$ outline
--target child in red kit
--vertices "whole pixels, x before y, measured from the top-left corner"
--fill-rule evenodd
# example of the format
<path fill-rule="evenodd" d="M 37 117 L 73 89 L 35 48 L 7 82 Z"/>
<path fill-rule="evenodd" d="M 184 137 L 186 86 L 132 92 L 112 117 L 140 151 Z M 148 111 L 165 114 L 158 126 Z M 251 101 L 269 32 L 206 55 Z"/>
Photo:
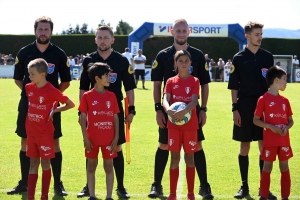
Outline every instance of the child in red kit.
<path fill-rule="evenodd" d="M 289 158 L 293 157 L 293 153 L 290 145 L 289 130 L 293 125 L 292 110 L 288 99 L 280 95 L 278 91 L 285 91 L 287 82 L 286 81 L 287 76 L 286 72 L 277 66 L 274 66 L 268 69 L 266 76 L 267 83 L 269 87 L 269 91 L 259 98 L 256 109 L 254 114 L 253 123 L 258 126 L 264 128 L 263 135 L 263 142 L 262 159 L 264 160 L 264 164 L 260 182 L 260 200 L 267 200 L 268 198 L 270 183 L 270 174 L 272 170 L 273 163 L 276 159 L 276 155 L 278 155 L 279 163 L 281 174 L 281 196 L 283 200 L 287 200 L 290 194 L 291 182 L 288 163 Z"/>
<path fill-rule="evenodd" d="M 188 191 L 188 200 L 195 200 L 194 191 L 195 168 L 194 159 L 194 152 L 198 151 L 197 137 L 198 122 L 195 109 L 199 96 L 200 84 L 199 79 L 189 74 L 189 68 L 191 65 L 191 57 L 189 52 L 185 50 L 179 50 L 174 56 L 174 62 L 175 66 L 178 71 L 177 75 L 167 80 L 164 92 L 163 106 L 169 116 L 176 121 L 181 121 L 186 113 L 192 111 L 191 119 L 186 124 L 179 126 L 168 121 L 167 125 L 168 131 L 168 150 L 171 151 L 170 180 L 170 194 L 167 200 L 177 200 L 176 191 L 179 174 L 180 151 L 182 146 L 183 146 L 185 154 L 186 170 L 186 176 Z M 185 109 L 178 111 L 172 111 L 169 106 L 176 102 L 183 102 L 187 104 Z"/>
<path fill-rule="evenodd" d="M 114 180 L 113 160 L 117 155 L 116 151 L 119 134 L 119 122 L 118 113 L 120 112 L 115 94 L 104 88 L 110 86 L 110 75 L 111 69 L 106 63 L 96 62 L 89 67 L 88 71 L 90 79 L 94 82 L 94 88 L 84 93 L 81 100 L 78 110 L 81 112 L 80 117 L 80 123 L 83 136 L 85 151 L 85 155 L 87 159 L 87 172 L 88 186 L 90 195 L 89 200 L 96 200 L 95 191 L 95 172 L 97 167 L 99 148 L 102 151 L 103 165 L 106 175 L 106 185 L 107 191 L 106 200 L 112 200 L 112 192 Z"/>
<path fill-rule="evenodd" d="M 28 179 L 28 195 L 27 200 L 34 200 L 36 184 L 38 177 L 38 171 L 39 165 L 41 162 L 42 170 L 42 189 L 41 200 L 48 200 L 48 195 L 51 178 L 50 159 L 54 157 L 54 140 L 53 142 L 54 127 L 52 121 L 53 114 L 59 112 L 67 110 L 75 106 L 73 102 L 68 97 L 64 95 L 50 83 L 46 79 L 48 68 L 47 62 L 43 59 L 39 58 L 32 61 L 28 64 L 29 79 L 33 82 L 25 85 L 26 94 L 28 98 L 28 111 L 26 119 L 27 147 L 26 155 L 30 158 L 30 167 Z M 65 104 L 64 106 L 57 107 L 58 102 Z"/>

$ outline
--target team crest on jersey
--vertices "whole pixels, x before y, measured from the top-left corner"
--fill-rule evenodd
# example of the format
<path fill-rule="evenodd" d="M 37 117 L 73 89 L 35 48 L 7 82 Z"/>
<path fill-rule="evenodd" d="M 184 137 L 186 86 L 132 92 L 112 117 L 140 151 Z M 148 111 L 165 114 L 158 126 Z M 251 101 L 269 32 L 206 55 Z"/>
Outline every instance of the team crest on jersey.
<path fill-rule="evenodd" d="M 19 63 L 19 60 L 17 56 L 15 60 L 15 65 Z"/>
<path fill-rule="evenodd" d="M 206 71 L 208 71 L 209 70 L 207 62 L 206 61 L 205 66 Z"/>
<path fill-rule="evenodd" d="M 48 74 L 52 74 L 54 72 L 55 68 L 55 64 L 49 63 L 48 64 Z"/>
<path fill-rule="evenodd" d="M 193 71 L 193 66 L 190 66 L 188 72 L 190 75 Z"/>
<path fill-rule="evenodd" d="M 263 77 L 266 78 L 266 74 L 268 69 L 267 68 L 263 68 L 261 69 Z"/>
<path fill-rule="evenodd" d="M 44 97 L 40 96 L 39 98 L 39 102 L 42 103 L 44 101 Z"/>
<path fill-rule="evenodd" d="M 191 90 L 191 88 L 190 87 L 186 87 L 185 90 L 188 95 Z"/>
<path fill-rule="evenodd" d="M 285 104 L 284 104 L 282 104 L 282 107 L 285 112 L 286 106 Z"/>
<path fill-rule="evenodd" d="M 117 79 L 117 73 L 110 73 L 110 83 L 115 83 Z"/>
<path fill-rule="evenodd" d="M 110 109 L 111 103 L 110 101 L 106 101 L 106 105 L 108 109 L 109 107 Z"/>
<path fill-rule="evenodd" d="M 235 70 L 235 66 L 233 65 L 231 65 L 230 72 L 230 74 L 234 72 Z"/>
<path fill-rule="evenodd" d="M 152 65 L 152 69 L 155 69 L 158 65 L 158 63 L 155 59 Z"/>

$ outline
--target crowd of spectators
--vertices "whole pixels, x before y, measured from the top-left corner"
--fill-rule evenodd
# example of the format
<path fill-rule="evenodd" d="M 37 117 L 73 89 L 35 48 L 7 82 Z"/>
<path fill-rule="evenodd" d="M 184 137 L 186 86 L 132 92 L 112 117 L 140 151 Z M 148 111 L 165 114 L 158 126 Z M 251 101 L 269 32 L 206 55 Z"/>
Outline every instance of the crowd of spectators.
<path fill-rule="evenodd" d="M 86 55 L 80 54 L 82 55 L 77 54 L 77 55 L 73 57 L 74 56 L 68 56 L 68 62 L 70 66 L 74 66 L 77 65 L 81 66 L 83 61 L 85 57 L 89 55 L 88 52 Z"/>
<path fill-rule="evenodd" d="M 232 63 L 231 59 L 227 59 L 229 60 L 225 63 L 225 61 L 221 58 L 219 58 L 218 62 L 215 62 L 214 59 L 210 59 L 208 56 L 208 54 L 205 54 L 205 57 L 211 80 L 212 81 L 224 81 L 224 69 L 230 69 L 232 64 Z"/>
<path fill-rule="evenodd" d="M 13 58 L 12 54 L 7 55 L 3 54 L 0 53 L 0 65 L 13 65 L 15 63 L 15 59 Z"/>

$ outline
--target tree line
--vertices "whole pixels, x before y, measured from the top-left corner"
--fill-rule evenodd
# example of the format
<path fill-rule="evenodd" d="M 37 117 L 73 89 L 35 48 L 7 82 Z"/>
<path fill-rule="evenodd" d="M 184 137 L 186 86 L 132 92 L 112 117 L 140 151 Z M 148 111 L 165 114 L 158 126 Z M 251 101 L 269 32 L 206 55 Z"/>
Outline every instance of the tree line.
<path fill-rule="evenodd" d="M 70 23 L 68 29 L 63 29 L 61 33 L 62 35 L 79 34 L 94 34 L 96 29 L 92 28 L 89 29 L 89 28 L 87 23 L 83 23 L 81 26 L 78 24 L 73 27 Z M 130 24 L 122 20 L 120 20 L 114 32 L 115 35 L 129 35 L 129 33 L 133 31 L 133 27 L 129 25 Z M 102 19 L 98 25 L 99 26 L 105 25 L 110 26 L 114 31 L 113 27 L 111 27 L 110 23 L 106 23 L 104 19 Z"/>

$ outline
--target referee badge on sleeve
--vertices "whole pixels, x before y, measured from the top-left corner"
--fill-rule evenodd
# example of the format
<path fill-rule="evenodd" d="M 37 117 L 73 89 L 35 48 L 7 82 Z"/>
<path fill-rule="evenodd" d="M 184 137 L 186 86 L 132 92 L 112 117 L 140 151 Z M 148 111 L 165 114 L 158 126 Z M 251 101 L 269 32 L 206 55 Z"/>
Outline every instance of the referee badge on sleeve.
<path fill-rule="evenodd" d="M 70 65 L 67 59 L 66 64 L 67 65 L 65 66 L 70 67 Z"/>
<path fill-rule="evenodd" d="M 19 62 L 19 61 L 18 57 L 16 57 L 14 65 L 18 64 Z"/>
<path fill-rule="evenodd" d="M 208 71 L 209 70 L 207 62 L 206 61 L 205 66 L 206 71 Z"/>
<path fill-rule="evenodd" d="M 130 64 L 128 68 L 128 73 L 131 74 L 133 74 L 134 70 L 133 72 L 133 68 Z"/>
<path fill-rule="evenodd" d="M 152 65 L 152 69 L 154 69 L 158 66 L 158 62 L 155 60 Z"/>
<path fill-rule="evenodd" d="M 230 70 L 230 74 L 231 74 L 235 71 L 235 67 L 232 63 Z"/>

